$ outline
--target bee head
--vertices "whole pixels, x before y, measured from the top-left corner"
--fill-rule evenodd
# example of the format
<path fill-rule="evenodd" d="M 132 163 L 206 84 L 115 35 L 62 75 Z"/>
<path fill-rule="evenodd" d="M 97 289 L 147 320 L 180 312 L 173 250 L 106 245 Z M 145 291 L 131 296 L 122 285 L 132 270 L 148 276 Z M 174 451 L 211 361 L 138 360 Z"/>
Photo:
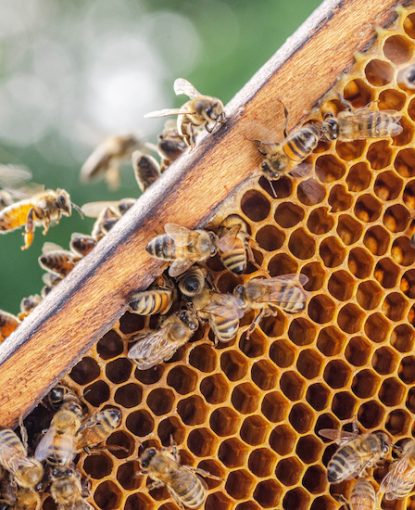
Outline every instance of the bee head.
<path fill-rule="evenodd" d="M 108 414 L 111 422 L 112 422 L 113 426 L 116 427 L 120 424 L 121 420 L 121 413 L 119 409 L 115 408 L 110 408 L 112 409 L 107 409 Z"/>
<path fill-rule="evenodd" d="M 216 98 L 212 98 L 209 102 L 205 110 L 206 115 L 209 120 L 216 122 L 224 123 L 226 119 L 225 117 L 224 108 L 222 102 Z"/>
<path fill-rule="evenodd" d="M 80 426 L 80 418 L 77 412 L 68 409 L 64 409 L 57 412 L 52 419 L 52 423 L 55 428 L 59 431 L 71 432 L 76 433 Z"/>
<path fill-rule="evenodd" d="M 56 201 L 57 207 L 61 210 L 64 215 L 69 216 L 71 215 L 72 211 L 72 203 L 70 197 L 70 196 L 66 191 L 62 189 L 58 189 L 57 192 Z"/>
<path fill-rule="evenodd" d="M 43 476 L 44 472 L 42 464 L 37 460 L 33 458 L 27 458 L 24 463 L 18 468 L 14 474 L 14 477 L 17 484 L 24 488 L 33 488 L 39 483 Z"/>
<path fill-rule="evenodd" d="M 280 178 L 282 173 L 285 169 L 288 163 L 287 158 L 284 154 L 278 154 L 272 158 L 268 158 L 262 161 L 260 168 L 262 173 L 264 174 L 267 179 L 271 179 L 276 180 Z"/>
<path fill-rule="evenodd" d="M 195 331 L 199 328 L 199 323 L 197 318 L 195 314 L 190 310 L 183 310 L 178 313 L 179 320 L 180 319 L 191 331 Z"/>
<path fill-rule="evenodd" d="M 339 134 L 338 129 L 338 123 L 335 117 L 331 113 L 327 113 L 325 117 L 323 123 L 321 127 L 321 134 L 326 138 L 329 140 L 335 140 L 337 139 Z"/>
<path fill-rule="evenodd" d="M 57 386 L 51 390 L 48 396 L 48 399 L 50 404 L 53 408 L 57 408 L 58 407 L 62 404 L 65 392 L 65 388 L 62 386 Z"/>
<path fill-rule="evenodd" d="M 385 433 L 381 432 L 380 431 L 377 435 L 380 441 L 381 449 L 383 455 L 387 455 L 391 447 L 391 445 L 390 441 L 388 437 Z"/>
<path fill-rule="evenodd" d="M 203 234 L 205 234 L 200 237 L 200 248 L 201 252 L 207 256 L 213 256 L 217 253 L 216 242 L 217 238 L 216 234 L 210 231 L 204 231 Z"/>
<path fill-rule="evenodd" d="M 237 285 L 234 290 L 233 292 L 234 296 L 241 300 L 243 303 L 245 300 L 246 294 L 244 285 Z"/>
<path fill-rule="evenodd" d="M 149 447 L 151 448 L 148 448 L 144 451 L 139 459 L 139 464 L 142 472 L 146 472 L 152 460 L 155 456 L 157 453 L 157 449 L 153 447 Z"/>

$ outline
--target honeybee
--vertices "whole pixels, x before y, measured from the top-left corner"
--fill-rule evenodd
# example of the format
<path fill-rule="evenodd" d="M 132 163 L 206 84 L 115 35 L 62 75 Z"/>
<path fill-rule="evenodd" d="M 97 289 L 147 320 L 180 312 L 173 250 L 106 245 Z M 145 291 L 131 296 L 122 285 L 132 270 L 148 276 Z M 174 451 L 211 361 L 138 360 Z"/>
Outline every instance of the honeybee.
<path fill-rule="evenodd" d="M 127 161 L 135 150 L 145 150 L 146 144 L 134 135 L 130 134 L 124 135 L 116 135 L 108 138 L 94 149 L 81 168 L 81 172 L 80 176 L 82 182 L 87 182 L 100 177 L 104 177 L 108 185 L 112 189 L 118 189 L 120 180 L 120 168 L 123 162 Z"/>
<path fill-rule="evenodd" d="M 181 108 L 175 109 L 166 109 L 149 113 L 144 117 L 161 117 L 171 115 L 178 115 L 177 126 L 177 130 L 179 134 L 188 146 L 194 147 L 196 135 L 204 128 L 209 133 L 215 131 L 218 127 L 226 122 L 226 117 L 223 104 L 219 99 L 212 97 L 202 95 L 190 82 L 182 78 L 177 78 L 174 83 L 174 90 L 176 95 L 187 95 L 190 99 Z"/>
<path fill-rule="evenodd" d="M 376 465 L 378 461 L 384 458 L 390 450 L 391 445 L 388 436 L 381 432 L 359 434 L 357 428 L 354 423 L 354 432 L 339 431 L 334 429 L 322 429 L 318 432 L 321 436 L 335 441 L 339 443 L 339 447 L 334 454 L 329 462 L 327 467 L 328 475 L 328 481 L 331 483 L 338 483 L 358 476 L 362 476 L 366 470 Z"/>
<path fill-rule="evenodd" d="M 65 250 L 55 243 L 45 242 L 42 249 L 42 254 L 38 259 L 39 265 L 48 272 L 53 273 L 63 278 L 71 272 L 81 257 L 73 252 Z"/>
<path fill-rule="evenodd" d="M 28 316 L 40 303 L 42 301 L 42 297 L 40 295 L 36 294 L 35 295 L 31 295 L 23 298 L 20 304 L 20 312 L 18 316 L 19 319 L 22 320 Z"/>
<path fill-rule="evenodd" d="M 39 494 L 36 490 L 17 487 L 16 492 L 16 499 L 12 510 L 39 510 L 41 506 L 41 499 Z"/>
<path fill-rule="evenodd" d="M 83 422 L 76 435 L 76 450 L 87 449 L 92 448 L 103 442 L 120 424 L 121 420 L 121 412 L 115 408 L 107 408 L 92 415 L 90 418 Z"/>
<path fill-rule="evenodd" d="M 138 341 L 130 349 L 128 353 L 128 358 L 134 361 L 140 370 L 145 370 L 153 367 L 171 358 L 177 350 L 189 340 L 197 329 L 199 324 L 196 314 L 189 310 L 184 310 L 173 314 L 166 318 L 160 329 L 152 331 L 142 331 L 132 337 L 129 341 Z"/>
<path fill-rule="evenodd" d="M 148 253 L 154 257 L 168 261 L 173 261 L 169 268 L 168 272 L 170 276 L 175 277 L 179 276 L 193 265 L 193 263 L 203 261 L 216 254 L 216 235 L 212 232 L 201 230 L 190 230 L 184 227 L 173 224 L 165 224 L 165 233 L 154 238 L 148 243 L 146 249 Z"/>
<path fill-rule="evenodd" d="M 404 87 L 408 89 L 413 90 L 415 89 L 415 65 L 413 64 L 412 64 L 407 67 L 404 68 L 398 72 L 397 80 L 399 84 L 399 85 L 403 85 Z"/>
<path fill-rule="evenodd" d="M 182 137 L 179 133 L 177 127 L 177 122 L 169 120 L 165 124 L 162 132 L 159 136 L 159 139 L 157 149 L 162 158 L 160 169 L 162 172 L 173 162 L 180 157 L 181 154 L 186 150 L 187 146 Z"/>
<path fill-rule="evenodd" d="M 159 178 L 161 173 L 159 164 L 155 158 L 149 155 L 143 153 L 139 151 L 134 151 L 132 155 L 132 164 L 134 172 L 135 177 L 138 185 L 141 191 L 143 192 L 155 182 Z"/>
<path fill-rule="evenodd" d="M 10 429 L 2 429 L 0 432 L 0 465 L 12 475 L 16 484 L 25 489 L 33 489 L 39 483 L 43 476 L 43 468 L 41 464 L 36 458 L 27 456 L 26 437 L 23 443 L 14 431 Z"/>
<path fill-rule="evenodd" d="M 20 319 L 14 315 L 0 309 L 0 343 L 2 342 L 16 330 L 21 323 Z"/>
<path fill-rule="evenodd" d="M 21 249 L 25 250 L 29 248 L 33 242 L 36 226 L 43 225 L 43 234 L 46 235 L 52 221 L 58 223 L 62 216 L 70 216 L 72 213 L 72 203 L 69 195 L 65 190 L 57 189 L 56 191 L 48 190 L 38 193 L 29 198 L 23 199 L 12 204 L 0 211 L 0 233 L 6 233 L 20 228 L 25 226 L 24 239 L 24 245 Z"/>
<path fill-rule="evenodd" d="M 381 492 L 385 493 L 385 500 L 391 500 L 400 499 L 405 497 L 411 493 L 415 482 L 415 441 L 412 439 L 407 442 L 403 448 L 399 459 L 392 463 L 388 472 L 381 482 L 380 491 Z"/>
<path fill-rule="evenodd" d="M 176 447 L 173 446 L 159 450 L 152 447 L 145 449 L 139 458 L 139 464 L 141 473 L 148 475 L 153 482 L 147 487 L 150 490 L 160 487 L 165 487 L 181 509 L 185 507 L 192 509 L 197 509 L 203 505 L 207 496 L 204 483 L 197 475 L 219 480 L 219 478 L 202 469 L 180 464 L 180 459 Z"/>
<path fill-rule="evenodd" d="M 81 401 L 78 395 L 74 390 L 67 386 L 63 384 L 58 384 L 50 391 L 47 397 L 47 401 L 49 406 L 52 410 L 56 411 L 60 409 L 66 409 L 73 412 L 80 418 L 81 418 L 83 414 L 83 410 Z"/>
<path fill-rule="evenodd" d="M 394 137 L 399 135 L 404 130 L 399 121 L 402 116 L 399 112 L 392 110 L 373 111 L 368 108 L 361 108 L 353 112 L 349 106 L 349 110 L 339 112 L 336 116 L 330 112 L 326 113 L 321 129 L 321 134 L 329 140 L 337 140 L 346 142 L 350 141 L 377 138 Z"/>
<path fill-rule="evenodd" d="M 0 190 L 0 210 L 1 210 L 13 204 L 14 200 L 12 195 L 9 191 L 5 190 Z"/>
<path fill-rule="evenodd" d="M 193 297 L 201 293 L 205 287 L 206 281 L 208 274 L 206 269 L 196 265 L 189 268 L 186 272 L 179 276 L 178 281 L 178 286 L 181 293 L 185 296 L 189 297 Z"/>
<path fill-rule="evenodd" d="M 85 234 L 77 233 L 73 233 L 71 236 L 70 247 L 71 251 L 80 257 L 83 257 L 90 253 L 96 245 L 97 241 L 93 238 L 95 237 Z"/>
<path fill-rule="evenodd" d="M 237 333 L 239 326 L 239 320 L 244 314 L 243 308 L 245 304 L 238 298 L 229 294 L 222 294 L 206 289 L 201 293 L 195 296 L 192 301 L 195 310 L 200 318 L 208 321 L 210 326 L 216 337 L 216 341 L 227 342 L 231 341 Z"/>
<path fill-rule="evenodd" d="M 96 218 L 96 221 L 93 227 L 91 235 L 97 241 L 104 237 L 113 227 L 118 221 L 135 203 L 135 199 L 129 198 L 125 198 L 119 201 L 104 201 L 92 202 L 84 204 L 81 209 L 83 213 L 86 217 Z"/>
<path fill-rule="evenodd" d="M 73 466 L 66 466 L 64 467 L 55 467 L 51 469 L 50 474 L 51 483 L 50 488 L 50 492 L 53 499 L 57 505 L 58 510 L 94 510 L 92 506 L 84 499 L 88 494 L 83 488 L 80 476 Z"/>
<path fill-rule="evenodd" d="M 129 308 L 135 313 L 142 315 L 166 314 L 170 309 L 176 297 L 176 290 L 172 282 L 165 278 L 163 278 L 158 282 L 151 286 L 149 290 L 137 292 L 132 295 L 132 299 L 129 303 Z"/>
<path fill-rule="evenodd" d="M 220 232 L 216 244 L 222 261 L 225 267 L 232 272 L 239 274 L 243 273 L 246 269 L 248 260 L 254 261 L 253 253 L 249 244 L 250 238 L 248 232 L 246 223 L 236 214 L 232 214 L 225 219 L 222 223 Z"/>
<path fill-rule="evenodd" d="M 50 273 L 46 273 L 42 275 L 42 279 L 44 284 L 43 288 L 41 290 L 41 297 L 44 298 L 52 289 L 54 287 L 61 281 L 62 281 L 62 277 L 59 276 L 55 274 Z"/>

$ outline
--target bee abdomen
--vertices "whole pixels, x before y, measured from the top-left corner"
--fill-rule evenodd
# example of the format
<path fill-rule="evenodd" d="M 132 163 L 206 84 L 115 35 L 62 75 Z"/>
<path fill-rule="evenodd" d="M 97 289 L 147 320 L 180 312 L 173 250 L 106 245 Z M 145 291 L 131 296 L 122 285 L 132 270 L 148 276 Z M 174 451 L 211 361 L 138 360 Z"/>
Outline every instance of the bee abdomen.
<path fill-rule="evenodd" d="M 5 446 L 6 447 L 21 450 L 24 455 L 24 448 L 20 440 L 16 434 L 15 433 L 15 432 L 10 429 L 2 429 L 4 430 L 0 430 L 0 444 Z"/>
<path fill-rule="evenodd" d="M 329 483 L 336 483 L 347 479 L 354 475 L 358 467 L 358 458 L 354 449 L 346 445 L 335 452 L 327 467 L 328 479 Z"/>
<path fill-rule="evenodd" d="M 39 257 L 39 264 L 45 269 L 49 271 L 53 272 L 59 276 L 65 276 L 70 273 L 75 266 L 76 259 L 69 254 L 50 253 L 48 254 L 44 254 Z"/>
<path fill-rule="evenodd" d="M 293 286 L 287 286 L 281 294 L 281 298 L 279 304 L 281 308 L 290 313 L 296 313 L 303 310 L 305 305 L 306 298 L 304 292 L 300 288 Z"/>
<path fill-rule="evenodd" d="M 192 509 L 197 509 L 203 504 L 205 497 L 205 492 L 202 484 L 200 480 L 195 476 L 194 481 L 190 488 L 183 486 L 178 488 L 178 491 L 176 487 L 172 490 L 174 490 L 185 507 Z"/>
<path fill-rule="evenodd" d="M 372 510 L 375 508 L 376 498 L 376 493 L 371 483 L 367 480 L 358 480 L 354 488 L 350 499 L 351 507 L 354 510 Z"/>
<path fill-rule="evenodd" d="M 288 138 L 285 145 L 285 151 L 287 155 L 291 160 L 298 161 L 302 161 L 314 150 L 318 143 L 319 138 L 315 128 L 311 126 L 305 126 L 292 135 L 294 136 Z"/>
<path fill-rule="evenodd" d="M 162 314 L 166 313 L 170 308 L 172 304 L 172 290 L 150 290 L 141 292 L 135 295 L 135 299 L 129 305 L 134 312 L 143 315 L 151 315 L 159 313 Z"/>
<path fill-rule="evenodd" d="M 245 249 L 241 248 L 243 249 L 236 250 L 231 253 L 223 254 L 221 258 L 224 265 L 227 269 L 237 274 L 240 274 L 244 272 L 247 266 L 247 258 L 246 254 Z"/>
<path fill-rule="evenodd" d="M 234 319 L 223 318 L 216 316 L 211 319 L 211 326 L 219 340 L 223 342 L 228 342 L 232 340 L 235 336 L 238 330 L 239 326 L 239 318 L 235 317 Z"/>
<path fill-rule="evenodd" d="M 174 260 L 176 256 L 175 244 L 172 238 L 165 234 L 157 236 L 148 243 L 146 249 L 148 253 L 157 258 L 165 260 Z"/>

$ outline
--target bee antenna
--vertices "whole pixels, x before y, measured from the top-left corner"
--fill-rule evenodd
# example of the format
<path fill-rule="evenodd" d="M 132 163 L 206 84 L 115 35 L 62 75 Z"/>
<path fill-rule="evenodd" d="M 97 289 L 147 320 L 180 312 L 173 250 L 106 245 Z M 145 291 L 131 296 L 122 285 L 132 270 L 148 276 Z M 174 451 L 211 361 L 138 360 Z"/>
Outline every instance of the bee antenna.
<path fill-rule="evenodd" d="M 272 191 L 273 196 L 275 199 L 279 197 L 278 196 L 275 187 L 274 189 L 273 181 L 269 179 L 268 178 L 268 182 Z"/>
<path fill-rule="evenodd" d="M 71 203 L 72 207 L 78 212 L 82 219 L 86 218 L 85 217 L 85 216 L 80 206 L 79 207 L 76 203 L 72 202 Z"/>

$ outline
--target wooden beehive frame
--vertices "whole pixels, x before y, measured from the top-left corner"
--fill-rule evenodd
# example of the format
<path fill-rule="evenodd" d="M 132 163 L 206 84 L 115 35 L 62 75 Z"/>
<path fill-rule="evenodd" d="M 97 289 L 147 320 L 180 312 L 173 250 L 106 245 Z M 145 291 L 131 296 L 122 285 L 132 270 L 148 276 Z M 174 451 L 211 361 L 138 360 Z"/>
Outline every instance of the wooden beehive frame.
<path fill-rule="evenodd" d="M 230 118 L 227 126 L 215 135 L 204 138 L 195 150 L 184 156 L 145 194 L 89 256 L 84 259 L 56 290 L 51 293 L 3 346 L 0 353 L 0 384 L 3 389 L 0 399 L 1 426 L 15 425 L 19 417 L 30 410 L 56 381 L 60 379 L 124 312 L 130 292 L 145 287 L 161 272 L 163 265 L 149 257 L 144 248 L 150 237 L 161 232 L 165 223 L 174 222 L 191 228 L 201 224 L 211 217 L 216 207 L 242 182 L 253 174 L 259 163 L 259 157 L 253 144 L 246 139 L 246 127 L 252 120 L 281 131 L 284 121 L 279 101 L 282 97 L 290 115 L 290 126 L 296 125 L 302 117 L 333 84 L 339 75 L 352 63 L 355 52 L 366 47 L 374 35 L 374 26 L 386 26 L 394 19 L 395 0 L 327 0 L 265 65 L 226 107 Z"/>

